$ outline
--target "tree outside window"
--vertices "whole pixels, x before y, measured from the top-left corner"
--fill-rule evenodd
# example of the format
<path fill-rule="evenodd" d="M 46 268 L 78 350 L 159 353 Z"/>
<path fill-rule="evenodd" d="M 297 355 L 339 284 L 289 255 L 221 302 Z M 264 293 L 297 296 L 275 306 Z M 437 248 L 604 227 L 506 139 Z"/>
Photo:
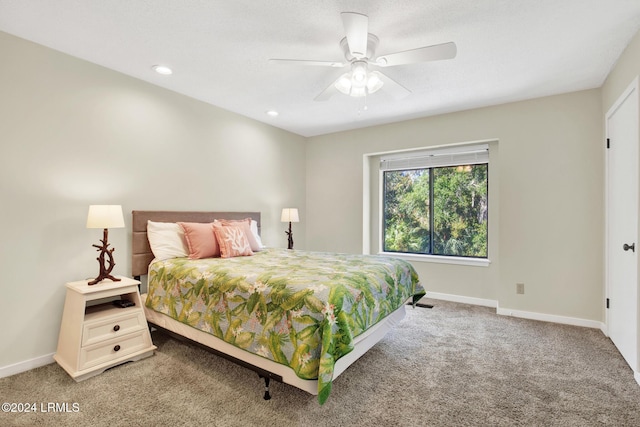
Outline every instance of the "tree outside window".
<path fill-rule="evenodd" d="M 383 219 L 383 251 L 392 252 L 483 258 L 487 258 L 488 224 L 488 164 L 479 164 L 384 171 Z"/>

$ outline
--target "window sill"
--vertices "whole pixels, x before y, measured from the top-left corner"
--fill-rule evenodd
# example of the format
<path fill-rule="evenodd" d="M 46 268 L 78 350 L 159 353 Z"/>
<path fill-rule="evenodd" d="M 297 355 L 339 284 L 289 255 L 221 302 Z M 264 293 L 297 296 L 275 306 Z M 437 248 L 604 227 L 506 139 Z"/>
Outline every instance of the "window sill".
<path fill-rule="evenodd" d="M 462 265 L 481 267 L 487 267 L 492 263 L 489 259 L 446 256 L 428 255 L 410 254 L 391 252 L 378 252 L 378 255 L 396 257 L 411 261 L 435 263 Z"/>

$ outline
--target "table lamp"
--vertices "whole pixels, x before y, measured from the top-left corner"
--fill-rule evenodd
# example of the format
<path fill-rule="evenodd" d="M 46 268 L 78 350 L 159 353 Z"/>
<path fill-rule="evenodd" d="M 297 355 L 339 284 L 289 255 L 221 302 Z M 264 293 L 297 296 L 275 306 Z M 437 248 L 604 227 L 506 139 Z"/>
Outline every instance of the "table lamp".
<path fill-rule="evenodd" d="M 283 208 L 281 216 L 281 222 L 288 222 L 289 224 L 288 231 L 284 231 L 288 236 L 288 249 L 293 249 L 293 243 L 294 245 L 292 234 L 292 222 L 299 222 L 298 208 Z"/>
<path fill-rule="evenodd" d="M 100 267 L 100 272 L 98 277 L 87 284 L 94 285 L 105 279 L 109 279 L 113 281 L 120 281 L 120 279 L 112 276 L 111 273 L 115 265 L 113 256 L 114 248 L 108 249 L 108 228 L 125 228 L 121 205 L 90 205 L 86 225 L 87 228 L 103 228 L 103 234 L 102 245 L 93 245 L 100 253 L 97 259 Z"/>

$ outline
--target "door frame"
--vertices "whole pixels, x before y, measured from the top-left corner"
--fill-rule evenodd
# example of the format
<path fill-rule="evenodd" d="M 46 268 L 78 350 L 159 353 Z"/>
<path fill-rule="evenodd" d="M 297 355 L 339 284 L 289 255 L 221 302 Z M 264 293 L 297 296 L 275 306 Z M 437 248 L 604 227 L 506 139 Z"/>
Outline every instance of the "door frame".
<path fill-rule="evenodd" d="M 603 304 L 603 309 L 605 313 L 605 323 L 602 331 L 608 338 L 609 334 L 609 322 L 610 320 L 609 311 L 606 307 L 606 301 L 610 294 L 609 271 L 610 262 L 609 243 L 609 219 L 610 215 L 609 196 L 609 151 L 605 146 L 605 177 L 604 200 L 605 204 L 604 243 L 604 283 L 605 281 Z M 636 102 L 640 103 L 640 86 L 639 84 L 640 76 L 636 76 L 629 85 L 616 100 L 614 104 L 610 107 L 605 116 L 605 138 L 609 138 L 609 120 L 620 106 L 624 103 L 631 94 L 635 91 L 636 95 Z M 635 380 L 640 384 L 640 377 L 639 366 L 631 367 L 634 373 Z M 635 160 L 638 166 L 638 171 L 640 175 L 640 158 Z M 637 123 L 638 128 L 638 135 L 640 135 L 640 116 Z M 636 301 L 636 307 L 640 311 L 640 301 Z M 636 330 L 640 335 L 640 324 L 636 326 Z M 635 241 L 640 242 L 639 236 L 635 236 Z M 640 234 L 640 214 L 639 221 L 638 234 Z M 636 350 L 640 358 L 640 347 Z M 640 140 L 636 142 L 640 146 Z M 638 206 L 638 212 L 640 212 L 640 206 Z M 640 202 L 640 194 L 638 199 Z M 640 320 L 640 312 L 638 317 Z M 640 339 L 636 342 L 640 343 Z"/>

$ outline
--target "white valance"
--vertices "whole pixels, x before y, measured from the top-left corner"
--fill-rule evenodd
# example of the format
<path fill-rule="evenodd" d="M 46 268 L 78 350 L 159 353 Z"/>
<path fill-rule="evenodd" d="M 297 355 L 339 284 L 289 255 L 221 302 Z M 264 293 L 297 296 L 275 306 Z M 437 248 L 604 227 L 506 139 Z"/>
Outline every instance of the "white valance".
<path fill-rule="evenodd" d="M 417 169 L 450 166 L 480 164 L 485 164 L 489 162 L 489 148 L 488 144 L 476 144 L 470 145 L 433 149 L 408 152 L 396 153 L 383 156 L 380 160 L 380 170 L 385 171 L 394 170 Z"/>

